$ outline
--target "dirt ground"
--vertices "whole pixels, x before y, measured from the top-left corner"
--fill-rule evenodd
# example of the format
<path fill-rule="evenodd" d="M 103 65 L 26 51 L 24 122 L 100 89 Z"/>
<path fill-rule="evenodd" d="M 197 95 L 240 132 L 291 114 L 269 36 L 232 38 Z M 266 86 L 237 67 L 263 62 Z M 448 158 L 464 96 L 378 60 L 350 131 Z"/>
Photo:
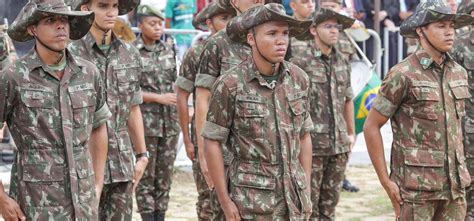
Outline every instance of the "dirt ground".
<path fill-rule="evenodd" d="M 347 221 L 377 221 L 394 220 L 391 204 L 383 189 L 379 183 L 372 166 L 368 165 L 349 166 L 347 175 L 350 181 L 356 184 L 360 187 L 361 191 L 357 193 L 353 193 L 343 192 L 337 208 L 337 213 L 336 220 Z M 181 169 L 177 169 L 174 176 L 170 198 L 169 209 L 166 218 L 167 221 L 192 221 L 197 220 L 195 210 L 195 203 L 197 195 L 191 172 Z M 135 213 L 134 220 L 141 220 L 139 214 Z"/>

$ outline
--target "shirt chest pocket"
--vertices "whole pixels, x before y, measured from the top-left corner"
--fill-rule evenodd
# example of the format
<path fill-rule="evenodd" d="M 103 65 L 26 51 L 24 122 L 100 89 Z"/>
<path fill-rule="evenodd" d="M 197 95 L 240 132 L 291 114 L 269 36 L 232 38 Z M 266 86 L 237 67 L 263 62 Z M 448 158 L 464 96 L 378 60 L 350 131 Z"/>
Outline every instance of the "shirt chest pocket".
<path fill-rule="evenodd" d="M 469 83 L 465 80 L 456 80 L 458 81 L 453 81 L 449 82 L 449 85 L 454 97 L 455 106 L 458 119 L 463 117 L 464 115 L 465 117 L 465 99 L 472 97 L 469 91 L 468 84 Z"/>
<path fill-rule="evenodd" d="M 306 110 L 306 108 L 305 104 L 307 91 L 301 91 L 296 93 L 290 94 L 287 96 L 292 115 L 292 120 L 293 128 L 298 132 L 300 131 L 303 125 L 304 121 L 303 115 Z"/>
<path fill-rule="evenodd" d="M 20 124 L 30 127 L 38 127 L 53 128 L 55 124 L 53 105 L 53 101 L 55 100 L 54 96 L 52 92 L 46 89 L 21 88 L 20 97 L 21 95 L 21 101 L 23 105 L 18 110 L 18 117 Z"/>
<path fill-rule="evenodd" d="M 133 93 L 138 90 L 139 90 L 139 85 L 137 84 L 138 80 L 138 73 L 140 73 L 140 67 L 138 64 L 134 63 L 129 63 L 127 64 L 120 64 L 113 66 L 113 69 L 115 73 L 117 80 L 117 84 L 119 93 L 122 94 L 128 94 Z"/>
<path fill-rule="evenodd" d="M 236 119 L 236 125 L 238 128 L 238 133 L 244 132 L 253 137 L 262 137 L 264 132 L 265 125 L 267 125 L 265 120 L 269 114 L 265 98 L 260 97 L 256 95 L 238 95 L 236 98 L 236 113 L 235 111 Z"/>
<path fill-rule="evenodd" d="M 437 120 L 439 116 L 438 117 L 437 109 L 439 108 L 440 94 L 439 88 L 437 84 L 433 82 L 420 81 L 413 83 L 413 87 L 411 88 L 411 92 L 414 98 L 413 110 L 411 112 L 412 116 L 419 118 L 430 120 Z"/>
<path fill-rule="evenodd" d="M 73 110 L 74 127 L 81 127 L 86 126 L 93 123 L 93 116 L 95 111 L 96 97 L 96 93 L 92 84 L 88 83 L 75 86 L 70 86 L 68 90 L 69 90 L 70 97 Z"/>
<path fill-rule="evenodd" d="M 221 69 L 221 73 L 225 72 L 238 65 L 241 61 L 236 59 L 224 58 L 222 60 Z"/>

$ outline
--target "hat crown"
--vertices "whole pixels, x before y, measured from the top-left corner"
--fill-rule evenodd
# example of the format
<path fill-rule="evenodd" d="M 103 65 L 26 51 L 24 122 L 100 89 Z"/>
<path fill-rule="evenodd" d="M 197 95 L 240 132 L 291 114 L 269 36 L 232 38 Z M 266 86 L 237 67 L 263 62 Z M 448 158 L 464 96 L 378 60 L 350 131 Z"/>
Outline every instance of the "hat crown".
<path fill-rule="evenodd" d="M 414 14 L 420 13 L 425 10 L 429 10 L 445 14 L 454 14 L 451 10 L 451 9 L 444 0 L 422 0 L 417 7 Z"/>
<path fill-rule="evenodd" d="M 471 0 L 462 0 L 458 7 L 457 13 L 461 13 L 470 14 L 474 9 L 474 2 Z"/>

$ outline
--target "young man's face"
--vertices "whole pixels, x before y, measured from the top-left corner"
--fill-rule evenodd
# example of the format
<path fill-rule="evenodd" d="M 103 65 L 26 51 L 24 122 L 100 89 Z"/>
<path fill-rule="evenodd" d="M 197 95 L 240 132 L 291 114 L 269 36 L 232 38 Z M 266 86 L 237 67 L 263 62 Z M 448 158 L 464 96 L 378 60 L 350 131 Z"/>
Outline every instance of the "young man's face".
<path fill-rule="evenodd" d="M 217 32 L 225 28 L 228 22 L 233 18 L 232 14 L 228 13 L 223 13 L 213 16 L 210 20 L 210 28 L 211 28 L 213 32 Z"/>
<path fill-rule="evenodd" d="M 447 2 L 449 6 L 451 9 L 452 13 L 456 13 L 458 5 L 456 0 L 447 0 Z"/>
<path fill-rule="evenodd" d="M 253 53 L 260 53 L 267 59 L 274 63 L 278 63 L 283 61 L 285 57 L 287 51 L 289 39 L 289 32 L 288 23 L 280 21 L 271 21 L 254 27 L 254 33 L 250 30 L 248 36 L 248 43 L 253 47 Z M 251 38 L 249 35 L 254 35 Z M 258 51 L 256 50 L 258 46 Z"/>
<path fill-rule="evenodd" d="M 50 16 L 42 19 L 35 25 L 29 27 L 29 32 L 43 43 L 52 49 L 57 51 L 61 51 L 65 49 L 69 41 L 70 35 L 70 31 L 69 20 L 67 16 L 62 16 L 56 15 L 54 16 Z"/>
<path fill-rule="evenodd" d="M 241 12 L 244 12 L 251 8 L 255 7 L 259 5 L 263 5 L 264 4 L 264 0 L 231 0 L 234 6 L 238 8 Z"/>
<path fill-rule="evenodd" d="M 325 8 L 330 9 L 334 11 L 339 13 L 341 9 L 341 5 L 337 3 L 333 2 L 321 2 L 321 8 Z"/>
<path fill-rule="evenodd" d="M 339 36 L 339 32 L 341 28 L 341 27 L 340 23 L 339 25 L 336 19 L 329 19 L 317 25 L 316 27 L 314 26 L 311 27 L 311 32 L 315 37 L 320 39 L 321 41 L 329 46 L 334 46 L 337 42 Z"/>
<path fill-rule="evenodd" d="M 114 27 L 116 20 L 118 16 L 118 0 L 90 0 L 89 3 L 82 5 L 81 8 L 82 11 L 93 11 L 95 14 L 95 22 L 98 27 L 105 30 L 110 30 Z"/>
<path fill-rule="evenodd" d="M 141 29 L 143 35 L 148 38 L 153 40 L 156 41 L 160 39 L 163 33 L 163 20 L 158 17 L 154 16 L 144 16 L 139 24 L 139 28 Z"/>
<path fill-rule="evenodd" d="M 290 3 L 290 5 L 294 12 L 296 17 L 299 18 L 309 18 L 311 15 L 315 10 L 315 0 L 292 0 Z"/>
<path fill-rule="evenodd" d="M 447 52 L 450 51 L 453 46 L 455 34 L 454 23 L 453 21 L 441 21 L 437 22 L 431 23 L 424 27 L 419 28 L 418 30 L 423 31 L 428 39 L 435 48 L 443 52 Z"/>

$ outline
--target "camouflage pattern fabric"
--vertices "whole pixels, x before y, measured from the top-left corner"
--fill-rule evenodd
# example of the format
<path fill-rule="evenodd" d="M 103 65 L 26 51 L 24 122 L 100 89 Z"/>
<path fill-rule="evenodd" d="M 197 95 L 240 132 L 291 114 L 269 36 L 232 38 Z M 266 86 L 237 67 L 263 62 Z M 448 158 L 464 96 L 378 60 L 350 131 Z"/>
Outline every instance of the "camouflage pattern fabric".
<path fill-rule="evenodd" d="M 355 19 L 349 17 L 336 12 L 331 9 L 324 8 L 320 8 L 320 9 L 314 12 L 312 16 L 312 23 L 313 25 L 317 25 L 321 23 L 330 19 L 336 19 L 338 23 L 342 25 L 342 29 L 347 29 L 351 27 L 355 21 Z M 314 39 L 314 36 L 310 33 L 310 29 L 307 28 L 303 33 L 295 37 L 299 40 L 307 40 Z"/>
<path fill-rule="evenodd" d="M 315 128 L 311 133 L 313 148 L 313 155 L 324 156 L 346 153 L 350 151 L 349 141 L 347 131 L 347 125 L 344 116 L 344 111 L 345 103 L 352 100 L 353 96 L 352 88 L 350 82 L 350 78 L 351 67 L 348 61 L 338 52 L 334 48 L 331 57 L 324 56 L 314 41 L 309 41 L 309 47 L 306 51 L 301 50 L 297 53 L 293 54 L 291 61 L 306 72 L 310 78 L 311 83 L 310 96 L 309 100 L 311 108 L 309 111 Z"/>
<path fill-rule="evenodd" d="M 82 38 L 89 30 L 94 20 L 94 14 L 91 12 L 71 11 L 64 2 L 64 0 L 31 0 L 25 5 L 11 25 L 8 31 L 8 35 L 14 40 L 22 42 L 33 39 L 33 36 L 28 33 L 27 28 L 29 26 L 35 24 L 42 19 L 51 15 L 63 15 L 69 17 L 70 31 L 70 40 L 76 40 Z"/>
<path fill-rule="evenodd" d="M 0 74 L 0 128 L 7 122 L 18 150 L 11 174 L 10 196 L 17 202 L 28 220 L 97 220 L 96 198 L 94 173 L 88 143 L 92 130 L 104 124 L 111 114 L 106 103 L 105 86 L 98 71 L 93 64 L 82 59 L 72 56 L 66 49 L 67 66 L 60 81 L 56 74 L 43 63 L 34 49 L 25 56 Z"/>
<path fill-rule="evenodd" d="M 404 202 L 401 206 L 401 211 L 400 220 L 407 221 L 430 220 L 462 221 L 466 214 L 466 203 L 464 198 L 458 198 L 453 200 L 431 200 L 424 202 Z"/>
<path fill-rule="evenodd" d="M 207 184 L 201 171 L 198 159 L 198 150 L 195 124 L 195 120 L 193 116 L 191 123 L 190 133 L 191 139 L 195 148 L 195 158 L 193 161 L 192 169 L 195 182 L 198 194 L 198 200 L 196 204 L 196 208 L 198 217 L 198 220 L 203 221 L 211 220 L 212 215 L 212 211 L 210 203 L 211 191 Z M 181 66 L 180 75 L 176 81 L 175 85 L 180 88 L 190 93 L 192 93 L 193 97 L 193 106 L 195 106 L 195 89 L 194 85 L 197 73 L 198 73 L 199 62 L 200 56 L 203 50 L 205 42 L 201 42 L 190 47 L 184 56 Z"/>
<path fill-rule="evenodd" d="M 88 33 L 80 40 L 73 42 L 70 47 L 74 53 L 86 59 L 95 63 L 106 83 L 107 103 L 112 113 L 112 117 L 107 120 L 108 142 L 108 152 L 104 183 L 108 184 L 131 181 L 134 173 L 134 166 L 132 144 L 129 136 L 127 123 L 132 106 L 138 105 L 142 103 L 142 95 L 139 83 L 139 79 L 142 68 L 140 53 L 133 45 L 124 42 L 112 34 L 113 39 L 111 43 L 109 51 L 105 52 L 99 49 L 92 34 Z M 108 201 L 104 203 L 113 204 L 103 208 L 115 208 L 116 201 Z M 126 194 L 123 192 L 114 193 L 110 191 L 111 194 Z M 123 210 L 119 212 L 129 211 Z"/>
<path fill-rule="evenodd" d="M 435 22 L 443 20 L 453 20 L 455 24 L 455 29 L 470 25 L 474 20 L 474 18 L 469 15 L 465 14 L 457 14 L 453 13 L 451 9 L 444 0 L 426 0 L 420 2 L 417 6 L 414 13 L 404 21 L 402 23 L 400 27 L 400 34 L 407 38 L 417 38 L 416 28 Z"/>
<path fill-rule="evenodd" d="M 7 67 L 10 63 L 10 56 L 9 41 L 6 31 L 3 27 L 3 25 L 0 25 L 0 70 L 1 70 Z"/>
<path fill-rule="evenodd" d="M 216 3 L 217 1 L 219 5 L 223 8 L 228 8 L 232 9 L 234 8 L 231 2 L 231 0 L 216 0 Z M 275 3 L 282 4 L 282 0 L 265 0 L 265 4 L 270 3 Z"/>
<path fill-rule="evenodd" d="M 134 44 L 139 51 L 142 59 L 143 69 L 141 70 L 139 82 L 142 91 L 146 92 L 159 94 L 174 93 L 173 85 L 177 77 L 177 73 L 175 55 L 171 45 L 161 41 L 152 46 L 148 46 L 144 45 L 142 38 L 138 37 Z M 180 130 L 178 119 L 176 106 L 170 105 L 164 105 L 156 103 L 142 103 L 140 106 L 143 117 L 143 122 L 145 131 L 145 136 L 156 137 L 167 137 L 179 134 Z"/>
<path fill-rule="evenodd" d="M 300 148 L 300 137 L 313 129 L 308 107 L 309 91 L 309 79 L 303 71 L 289 62 L 280 63 L 279 80 L 274 88 L 268 85 L 249 58 L 218 79 L 215 85 L 206 122 L 202 134 L 205 138 L 218 141 L 227 145 L 234 154 L 234 158 L 228 170 L 229 195 L 239 210 L 242 219 L 263 220 L 279 220 L 308 218 L 311 210 L 310 194 L 305 190 L 307 186 L 305 173 L 299 160 Z"/>
<path fill-rule="evenodd" d="M 469 92 L 471 96 L 474 95 L 474 77 L 473 79 L 474 71 L 474 29 L 471 28 L 469 32 L 457 37 L 452 51 L 453 59 L 459 64 L 465 68 L 468 74 Z M 474 98 L 472 97 L 465 100 L 466 115 L 464 119 L 464 149 L 466 160 L 466 164 L 471 175 L 471 179 L 474 180 Z M 474 220 L 474 194 L 472 184 L 466 193 L 467 209 L 467 217 Z"/>
<path fill-rule="evenodd" d="M 160 18 L 161 20 L 165 20 L 165 17 L 163 13 L 156 8 L 149 5 L 139 5 L 136 12 L 138 16 L 154 16 Z"/>
<path fill-rule="evenodd" d="M 109 184 L 105 184 L 102 191 L 99 207 L 99 220 L 104 221 L 132 221 L 132 217 L 133 197 L 132 199 L 133 191 L 133 184 L 130 180 L 126 182 L 117 182 Z"/>
<path fill-rule="evenodd" d="M 340 31 L 339 36 L 339 38 L 335 46 L 335 47 L 343 56 L 346 60 L 351 61 L 355 59 L 358 59 L 357 51 L 355 47 L 351 42 L 347 33 L 343 31 Z"/>
<path fill-rule="evenodd" d="M 207 27 L 206 20 L 211 18 L 217 15 L 227 13 L 225 14 L 230 14 L 235 17 L 236 12 L 232 7 L 228 8 L 224 8 L 219 5 L 218 2 L 212 2 L 202 10 L 194 17 L 192 22 L 193 26 L 199 29 L 205 30 Z"/>
<path fill-rule="evenodd" d="M 288 23 L 289 31 L 289 36 L 292 37 L 296 36 L 306 31 L 311 24 L 311 20 L 300 21 L 296 19 L 286 15 L 286 11 L 283 5 L 275 3 L 271 3 L 263 5 L 259 5 L 250 9 L 235 17 L 228 24 L 226 30 L 227 34 L 233 41 L 242 42 L 246 42 L 248 30 L 254 27 L 269 21 L 282 21 Z"/>
<path fill-rule="evenodd" d="M 311 200 L 313 204 L 311 219 L 318 220 L 335 220 L 335 210 L 337 203 L 338 203 L 345 171 L 347 165 L 349 153 L 343 153 L 331 156 L 313 156 L 312 164 L 311 187 Z"/>
<path fill-rule="evenodd" d="M 443 69 L 431 59 L 426 51 L 422 48 L 393 67 L 384 81 L 373 104 L 373 108 L 385 116 L 391 118 L 391 124 L 393 133 L 393 141 L 391 155 L 391 173 L 390 177 L 400 188 L 401 198 L 406 202 L 417 202 L 433 200 L 447 200 L 464 198 L 465 194 L 464 188 L 470 185 L 471 179 L 465 161 L 461 123 L 465 113 L 465 98 L 471 98 L 466 71 L 446 53 L 443 65 Z"/>
<path fill-rule="evenodd" d="M 132 11 L 137 7 L 140 2 L 140 0 L 118 0 L 118 5 L 119 15 L 124 15 Z M 91 1 L 92 0 L 65 0 L 67 5 L 71 6 L 71 8 L 75 10 L 80 11 L 80 9 L 81 5 L 85 4 Z"/>
<path fill-rule="evenodd" d="M 474 2 L 471 0 L 462 0 L 460 4 L 458 6 L 457 13 L 471 14 L 472 11 L 474 11 Z"/>
<path fill-rule="evenodd" d="M 169 194 L 171 186 L 171 179 L 173 175 L 173 170 L 174 162 L 177 153 L 178 135 L 172 135 L 174 136 L 158 137 L 145 137 L 147 148 L 150 154 L 149 162 L 141 180 L 136 189 L 136 196 L 138 211 L 141 214 L 152 213 L 156 211 L 161 213 L 165 213 L 168 207 L 169 198 Z"/>

